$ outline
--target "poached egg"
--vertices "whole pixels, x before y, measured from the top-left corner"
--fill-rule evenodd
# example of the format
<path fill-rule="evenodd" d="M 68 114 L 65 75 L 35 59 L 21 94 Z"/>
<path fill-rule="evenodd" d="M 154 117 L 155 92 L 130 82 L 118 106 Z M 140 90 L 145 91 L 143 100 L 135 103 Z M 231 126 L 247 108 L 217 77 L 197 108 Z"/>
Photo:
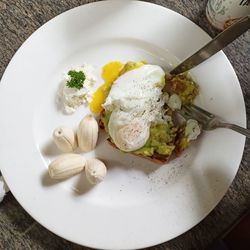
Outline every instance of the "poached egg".
<path fill-rule="evenodd" d="M 164 85 L 165 74 L 161 66 L 148 64 L 132 70 L 125 73 L 115 80 L 103 106 L 104 110 L 111 112 L 111 114 L 108 125 L 109 132 L 110 136 L 117 147 L 123 151 L 128 152 L 134 151 L 144 146 L 150 135 L 150 129 L 151 123 L 161 119 L 164 102 L 162 99 L 162 89 Z"/>

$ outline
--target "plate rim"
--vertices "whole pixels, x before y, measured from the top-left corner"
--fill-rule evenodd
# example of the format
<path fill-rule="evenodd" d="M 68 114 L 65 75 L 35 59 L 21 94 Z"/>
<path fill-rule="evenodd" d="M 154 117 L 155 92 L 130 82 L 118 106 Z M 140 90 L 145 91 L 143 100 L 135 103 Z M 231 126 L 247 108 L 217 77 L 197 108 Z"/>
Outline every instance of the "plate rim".
<path fill-rule="evenodd" d="M 104 1 L 92 2 L 75 7 L 70 9 L 55 16 L 41 26 L 32 33 L 23 43 L 16 51 L 10 60 L 5 69 L 1 79 L 0 86 L 0 90 L 6 86 L 6 84 L 4 84 L 5 78 L 8 73 L 12 60 L 20 54 L 25 45 L 26 46 L 30 39 L 39 32 L 47 27 L 50 23 L 55 21 L 58 17 L 63 15 L 68 12 L 74 11 L 79 8 L 83 8 L 87 5 L 101 5 L 108 2 L 110 3 L 115 2 L 123 2 L 123 0 L 106 0 Z M 16 193 L 12 193 L 15 198 L 18 202 L 28 213 L 32 217 L 40 224 L 48 230 L 57 235 L 73 243 L 81 244 L 83 243 L 73 241 L 70 239 L 47 227 L 47 225 L 41 222 L 32 211 L 20 198 Z M 174 11 L 166 7 L 153 3 L 143 1 L 133 0 L 128 0 L 132 2 L 136 2 L 142 4 L 151 5 L 155 7 L 163 9 L 167 9 L 168 11 L 173 12 L 177 15 L 185 19 L 185 21 L 190 22 L 198 28 L 211 39 L 211 37 L 198 25 L 186 17 L 177 12 Z M 234 69 L 231 63 L 223 51 L 220 52 L 228 62 L 230 66 L 232 71 L 235 75 L 241 91 L 242 98 L 244 102 L 244 126 L 246 126 L 247 117 L 246 116 L 246 106 L 243 93 L 238 78 Z M 221 199 L 211 208 L 209 213 L 205 215 L 195 224 L 190 228 L 178 235 L 168 240 L 173 239 L 192 229 L 192 228 L 198 224 L 206 217 L 210 214 L 227 193 L 228 188 Z M 160 241 L 156 243 L 152 243 L 152 245 L 148 245 L 142 246 L 135 249 L 139 249 L 153 246 L 164 242 Z M 245 138 L 242 153 L 240 158 L 242 159 L 244 151 L 246 140 Z M 5 170 L 1 170 L 3 177 L 5 176 Z M 93 245 L 83 245 L 89 247 L 93 247 Z M 236 175 L 238 171 L 240 166 L 239 164 Z M 231 180 L 231 184 L 232 183 L 235 177 Z M 7 182 L 8 185 L 8 181 Z"/>

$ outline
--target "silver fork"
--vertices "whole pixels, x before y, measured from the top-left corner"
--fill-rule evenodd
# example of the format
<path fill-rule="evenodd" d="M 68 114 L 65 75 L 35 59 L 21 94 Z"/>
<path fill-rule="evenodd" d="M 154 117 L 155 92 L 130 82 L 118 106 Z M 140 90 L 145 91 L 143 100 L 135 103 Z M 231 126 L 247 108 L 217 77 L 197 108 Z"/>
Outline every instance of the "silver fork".
<path fill-rule="evenodd" d="M 192 105 L 187 105 L 182 107 L 182 109 L 177 112 L 181 115 L 186 119 L 194 119 L 198 121 L 202 127 L 203 130 L 212 130 L 218 128 L 226 128 L 231 129 L 246 136 L 246 137 L 250 138 L 250 130 L 244 128 L 237 125 L 223 122 L 220 118 L 213 114 L 195 105 L 191 104 Z"/>

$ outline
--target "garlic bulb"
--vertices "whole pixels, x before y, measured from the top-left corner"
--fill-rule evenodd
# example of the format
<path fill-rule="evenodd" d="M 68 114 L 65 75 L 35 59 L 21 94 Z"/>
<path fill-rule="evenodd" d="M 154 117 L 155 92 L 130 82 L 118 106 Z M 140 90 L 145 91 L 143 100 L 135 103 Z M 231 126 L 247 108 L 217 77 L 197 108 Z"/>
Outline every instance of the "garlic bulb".
<path fill-rule="evenodd" d="M 72 176 L 81 172 L 84 168 L 86 164 L 86 161 L 84 157 L 80 155 L 76 154 L 63 154 L 58 158 L 50 163 L 48 170 L 50 177 L 54 179 L 64 179 Z"/>
<path fill-rule="evenodd" d="M 65 153 L 74 151 L 74 148 L 75 150 L 77 146 L 77 142 L 76 137 L 73 130 L 69 128 L 65 127 L 62 126 L 55 129 L 53 133 L 53 139 L 58 148 L 63 152 L 65 152 Z"/>
<path fill-rule="evenodd" d="M 97 159 L 88 159 L 86 163 L 85 170 L 86 176 L 90 183 L 93 184 L 97 184 L 101 182 L 105 178 L 107 171 L 105 164 L 101 161 Z"/>
<path fill-rule="evenodd" d="M 77 133 L 79 147 L 83 152 L 87 152 L 93 150 L 95 147 L 97 142 L 98 136 L 98 124 L 95 118 L 91 114 L 86 116 L 85 116 L 80 123 L 78 128 Z"/>

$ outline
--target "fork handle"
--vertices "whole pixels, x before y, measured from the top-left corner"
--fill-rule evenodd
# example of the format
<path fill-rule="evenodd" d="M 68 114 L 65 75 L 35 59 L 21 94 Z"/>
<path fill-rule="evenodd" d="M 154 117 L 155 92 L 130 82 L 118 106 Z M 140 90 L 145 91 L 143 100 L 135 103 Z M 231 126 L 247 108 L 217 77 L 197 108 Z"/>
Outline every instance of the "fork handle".
<path fill-rule="evenodd" d="M 239 126 L 234 124 L 224 123 L 222 123 L 218 126 L 226 128 L 231 129 L 246 136 L 248 138 L 250 138 L 250 130 Z"/>

